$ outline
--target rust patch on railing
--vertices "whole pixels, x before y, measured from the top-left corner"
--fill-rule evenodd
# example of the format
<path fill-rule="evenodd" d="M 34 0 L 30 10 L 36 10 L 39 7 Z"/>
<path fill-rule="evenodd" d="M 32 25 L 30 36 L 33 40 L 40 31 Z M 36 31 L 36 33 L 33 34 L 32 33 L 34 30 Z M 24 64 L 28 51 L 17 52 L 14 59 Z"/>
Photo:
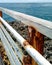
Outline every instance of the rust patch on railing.
<path fill-rule="evenodd" d="M 30 56 L 28 55 L 26 56 L 24 56 L 23 61 L 23 65 L 32 65 L 32 61 Z"/>
<path fill-rule="evenodd" d="M 29 39 L 30 46 L 31 45 L 39 52 L 43 55 L 43 51 L 44 39 L 44 35 L 43 35 L 37 31 L 34 27 L 29 26 L 28 28 L 29 34 L 30 41 Z M 37 65 L 37 64 L 32 58 L 32 65 Z"/>
<path fill-rule="evenodd" d="M 29 43 L 27 41 L 24 41 L 23 45 L 25 49 L 28 46 L 31 48 L 33 46 L 38 52 L 40 52 L 41 54 L 43 54 L 44 36 L 40 33 L 38 31 L 36 31 L 36 29 L 34 29 L 33 27 L 28 27 L 28 30 L 29 30 L 29 38 L 30 38 Z M 28 59 L 28 56 L 27 57 L 24 56 L 23 61 L 24 62 L 24 65 L 28 65 L 28 64 L 26 64 L 27 62 L 26 62 L 26 59 Z M 37 65 L 37 63 L 31 58 L 31 62 L 32 62 L 32 64 L 29 64 L 29 65 L 34 65 L 34 64 Z M 31 45 L 33 45 L 31 46 Z M 29 43 L 30 43 L 30 44 Z M 29 62 L 30 62 L 30 61 Z"/>
<path fill-rule="evenodd" d="M 23 60 L 23 65 L 32 65 L 32 59 L 30 55 L 24 55 Z M 23 43 L 24 48 L 27 48 L 28 45 L 31 49 L 32 46 L 28 43 L 29 42 L 25 40 Z"/>
<path fill-rule="evenodd" d="M 0 17 L 2 17 L 2 11 L 0 11 Z M 0 26 L 2 22 L 1 21 L 0 19 Z"/>
<path fill-rule="evenodd" d="M 34 42 L 33 41 L 35 34 L 36 30 L 32 27 L 28 26 L 30 27 L 28 27 L 29 35 L 30 40 L 29 41 L 30 45 L 33 45 Z"/>
<path fill-rule="evenodd" d="M 2 18 L 2 11 L 0 11 L 0 15 Z"/>
<path fill-rule="evenodd" d="M 24 47 L 30 44 L 26 41 L 24 41 L 23 44 Z"/>
<path fill-rule="evenodd" d="M 40 33 L 34 28 L 30 26 L 28 28 L 30 41 L 29 40 L 30 45 L 31 45 L 42 54 L 43 54 L 43 50 L 44 40 L 44 35 L 43 35 Z"/>

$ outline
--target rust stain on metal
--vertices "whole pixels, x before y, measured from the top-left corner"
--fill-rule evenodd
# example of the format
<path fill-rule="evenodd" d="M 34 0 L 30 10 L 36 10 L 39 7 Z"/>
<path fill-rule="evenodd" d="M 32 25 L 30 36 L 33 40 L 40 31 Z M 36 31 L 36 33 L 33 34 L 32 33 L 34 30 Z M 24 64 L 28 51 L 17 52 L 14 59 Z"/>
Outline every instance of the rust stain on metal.
<path fill-rule="evenodd" d="M 30 46 L 31 45 L 33 45 L 33 41 L 35 34 L 36 30 L 35 32 L 34 28 L 29 26 L 28 28 L 29 34 L 30 41 L 29 39 Z"/>
<path fill-rule="evenodd" d="M 26 41 L 24 41 L 23 44 L 25 46 L 29 45 L 30 44 Z"/>
<path fill-rule="evenodd" d="M 32 48 L 32 46 L 27 42 L 29 41 L 24 41 L 23 46 L 24 44 L 24 47 L 30 46 L 28 47 Z"/>
<path fill-rule="evenodd" d="M 2 17 L 2 11 L 0 11 L 0 17 Z M 0 26 L 2 22 L 1 21 L 0 19 Z"/>
<path fill-rule="evenodd" d="M 43 55 L 43 51 L 44 41 L 44 35 L 43 35 L 37 31 L 34 27 L 29 26 L 28 28 L 29 34 L 30 41 L 29 39 L 30 46 L 31 45 L 39 52 Z M 37 65 L 37 64 L 32 58 L 32 65 Z"/>
<path fill-rule="evenodd" d="M 30 41 L 29 40 L 30 45 L 31 45 L 42 54 L 43 54 L 43 50 L 44 40 L 44 35 L 43 35 L 40 33 L 34 28 L 30 26 L 28 28 Z"/>
<path fill-rule="evenodd" d="M 2 11 L 0 11 L 0 15 L 2 18 Z"/>
<path fill-rule="evenodd" d="M 44 44 L 43 39 L 41 40 L 37 37 L 35 37 L 36 47 L 37 50 L 42 54 L 43 54 L 43 47 L 44 45 L 43 42 Z"/>
<path fill-rule="evenodd" d="M 28 55 L 26 56 L 24 56 L 23 61 L 23 65 L 32 65 L 32 61 L 30 56 Z"/>

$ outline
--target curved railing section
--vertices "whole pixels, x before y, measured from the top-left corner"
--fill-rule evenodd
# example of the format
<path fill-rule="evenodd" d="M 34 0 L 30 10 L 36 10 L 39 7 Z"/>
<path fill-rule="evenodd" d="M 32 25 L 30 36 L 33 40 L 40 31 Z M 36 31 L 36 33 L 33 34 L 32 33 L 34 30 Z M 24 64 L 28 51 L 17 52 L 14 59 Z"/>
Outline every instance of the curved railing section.
<path fill-rule="evenodd" d="M 1 11 L 12 17 L 17 20 L 19 20 L 23 23 L 29 26 L 31 26 L 35 28 L 37 29 L 35 30 L 37 30 L 44 35 L 45 35 L 50 38 L 52 39 L 52 22 L 42 19 L 36 17 L 30 16 L 29 15 L 18 12 L 7 9 L 0 7 L 0 11 Z"/>
<path fill-rule="evenodd" d="M 28 53 L 38 63 L 38 65 L 45 65 L 46 64 L 47 65 L 51 65 L 37 50 L 32 47 L 29 43 L 30 43 L 25 40 L 18 32 L 16 32 L 16 30 L 11 27 L 2 17 L 0 17 L 0 38 L 1 38 L 4 47 L 7 53 L 8 57 L 9 58 L 11 65 L 23 65 L 21 63 L 23 63 L 22 59 L 24 58 L 22 56 L 23 56 L 23 54 L 20 49 L 18 48 L 18 46 L 16 46 L 16 44 L 15 44 L 14 40 L 11 38 L 10 34 L 6 31 L 6 29 L 4 28 L 4 26 L 11 32 L 11 34 L 13 34 L 13 36 L 15 37 L 17 41 L 23 46 L 23 47 Z M 41 33 L 52 39 L 52 22 L 46 21 L 46 20 L 40 19 L 32 16 L 27 15 L 22 13 L 17 12 L 3 8 L 0 7 L 0 11 L 1 11 L 11 16 L 11 17 L 15 18 L 16 20 L 20 20 L 21 22 L 36 29 L 38 31 Z M 19 61 L 19 58 L 20 58 L 21 62 Z M 3 25 L 5 25 L 3 26 Z M 11 46 L 13 46 L 11 47 Z M 12 47 L 14 47 L 12 48 Z M 19 50 L 17 51 L 17 50 Z"/>

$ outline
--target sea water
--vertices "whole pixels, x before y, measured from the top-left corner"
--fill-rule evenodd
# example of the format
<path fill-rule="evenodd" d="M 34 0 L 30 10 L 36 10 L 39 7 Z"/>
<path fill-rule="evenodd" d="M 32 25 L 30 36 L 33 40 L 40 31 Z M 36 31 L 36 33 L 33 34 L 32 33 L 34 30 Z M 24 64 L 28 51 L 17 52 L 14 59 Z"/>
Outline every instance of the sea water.
<path fill-rule="evenodd" d="M 51 21 L 52 21 L 52 3 L 0 3 L 0 7 L 8 8 L 9 9 L 20 12 L 30 15 L 44 19 Z M 3 13 L 3 18 L 6 20 L 10 21 L 14 21 L 14 19 L 7 15 Z"/>

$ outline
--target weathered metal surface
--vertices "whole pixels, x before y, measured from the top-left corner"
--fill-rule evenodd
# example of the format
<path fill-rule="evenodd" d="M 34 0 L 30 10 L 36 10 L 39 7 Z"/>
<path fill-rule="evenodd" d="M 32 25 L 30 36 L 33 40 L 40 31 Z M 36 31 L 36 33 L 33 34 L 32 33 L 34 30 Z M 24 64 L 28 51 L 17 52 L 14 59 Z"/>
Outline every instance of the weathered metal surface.
<path fill-rule="evenodd" d="M 6 51 L 9 54 L 10 53 L 10 55 L 8 56 L 10 60 L 10 57 L 12 57 L 12 59 L 11 60 L 14 60 L 13 62 L 10 61 L 12 64 L 13 65 L 13 62 L 15 63 L 14 65 L 21 65 L 20 61 L 19 61 L 18 57 L 15 55 L 14 51 L 12 50 L 12 48 L 9 43 L 2 31 L 2 30 L 0 29 L 1 34 L 0 35 L 1 36 L 1 40 L 2 40 L 4 48 L 4 46 Z M 6 49 L 8 49 L 7 51 Z M 9 52 L 8 52 L 9 51 Z M 11 56 L 10 55 L 11 55 Z M 10 57 L 9 57 L 10 56 Z"/>
<path fill-rule="evenodd" d="M 29 32 L 29 39 L 30 37 L 29 43 L 38 51 L 42 54 L 43 54 L 43 50 L 44 42 L 44 35 L 43 35 L 40 33 L 34 28 L 29 26 L 28 28 Z"/>
<path fill-rule="evenodd" d="M 2 18 L 2 11 L 0 11 L 0 15 Z"/>
<path fill-rule="evenodd" d="M 32 61 L 30 56 L 28 55 L 29 56 L 24 56 L 23 61 L 24 62 L 23 65 L 32 65 Z"/>
<path fill-rule="evenodd" d="M 29 55 L 24 55 L 22 51 L 17 45 L 11 37 L 2 24 L 0 26 L 4 33 L 10 43 L 10 44 L 13 48 L 16 54 L 19 58 L 21 61 L 23 65 L 28 65 L 26 64 L 31 65 L 31 60 Z M 28 61 L 25 61 L 26 60 Z"/>
<path fill-rule="evenodd" d="M 23 65 L 28 65 L 26 64 L 31 65 L 31 60 L 29 55 L 24 55 L 22 51 L 17 45 L 11 37 L 2 24 L 0 26 L 4 33 L 10 43 L 10 44 L 14 50 L 16 54 L 19 58 L 21 61 Z M 25 61 L 26 60 L 28 61 Z"/>
<path fill-rule="evenodd" d="M 6 26 L 9 31 L 13 34 L 13 37 L 14 35 L 16 39 L 17 38 L 19 43 L 21 43 L 23 47 L 23 45 L 22 42 L 23 44 L 24 39 L 25 40 L 20 34 L 15 31 L 15 29 L 14 29 L 6 22 L 5 21 L 5 20 L 0 17 L 1 22 Z"/>
<path fill-rule="evenodd" d="M 36 30 L 43 34 L 44 35 L 45 35 L 50 38 L 52 39 L 52 22 L 42 19 L 35 17 L 31 16 L 21 13 L 17 12 L 4 8 L 0 7 L 0 11 L 2 11 L 12 17 L 16 19 L 17 20 L 19 20 L 23 23 L 29 26 L 31 26 L 35 28 L 36 28 Z"/>
<path fill-rule="evenodd" d="M 29 39 L 30 46 L 31 44 L 36 50 L 42 54 L 43 54 L 44 41 L 44 36 L 35 29 L 34 28 L 29 26 L 28 28 L 29 34 L 30 41 Z M 32 65 L 37 65 L 37 64 L 32 58 Z"/>
<path fill-rule="evenodd" d="M 25 39 L 12 28 L 7 22 L 0 17 L 0 19 L 2 22 L 8 29 L 14 36 L 16 39 L 24 48 L 35 61 L 40 65 L 46 65 L 44 64 L 48 65 L 51 65 L 43 56 L 30 45 L 29 44 Z"/>
<path fill-rule="evenodd" d="M 3 59 L 2 58 L 0 54 L 0 64 L 3 65 L 4 65 Z M 2 11 L 0 11 L 0 17 L 2 17 Z M 1 20 L 0 23 L 1 25 Z"/>
<path fill-rule="evenodd" d="M 6 52 L 11 64 L 12 65 L 14 64 L 15 65 L 15 63 L 10 53 L 9 54 L 9 50 L 7 46 L 5 45 L 7 44 L 3 44 Z M 2 43 L 6 43 L 6 42 L 3 38 L 2 33 L 1 35 L 2 32 L 0 28 L 0 36 Z"/>
<path fill-rule="evenodd" d="M 21 50 L 14 41 L 6 30 L 2 24 L 0 26 L 4 33 L 10 43 L 10 44 L 14 50 L 16 54 L 19 58 L 21 61 L 22 63 L 23 61 L 23 57 L 24 55 Z"/>

